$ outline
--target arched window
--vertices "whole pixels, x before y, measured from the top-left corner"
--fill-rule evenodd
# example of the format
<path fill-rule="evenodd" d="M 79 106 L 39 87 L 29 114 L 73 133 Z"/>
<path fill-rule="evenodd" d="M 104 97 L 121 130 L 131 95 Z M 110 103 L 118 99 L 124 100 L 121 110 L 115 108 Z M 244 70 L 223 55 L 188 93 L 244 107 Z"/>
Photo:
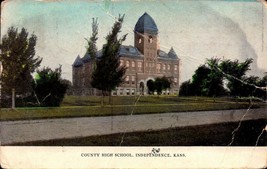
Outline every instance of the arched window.
<path fill-rule="evenodd" d="M 125 80 L 128 85 L 129 83 L 129 76 L 126 76 Z"/>
<path fill-rule="evenodd" d="M 135 61 L 132 61 L 132 65 L 130 66 L 135 67 Z"/>
<path fill-rule="evenodd" d="M 166 68 L 166 65 L 164 63 L 163 65 L 163 70 L 167 69 Z"/>
<path fill-rule="evenodd" d="M 140 37 L 138 40 L 139 45 L 140 44 L 142 43 L 142 39 Z"/>
<path fill-rule="evenodd" d="M 123 60 L 120 60 L 120 66 L 123 66 L 123 62 L 124 64 Z"/>
<path fill-rule="evenodd" d="M 153 41 L 153 40 L 152 36 L 149 36 L 148 41 L 150 43 L 154 42 Z"/>
<path fill-rule="evenodd" d="M 157 69 L 160 70 L 161 64 L 158 63 L 157 65 Z"/>
<path fill-rule="evenodd" d="M 126 67 L 129 67 L 130 65 L 130 63 L 127 59 L 126 63 Z"/>
<path fill-rule="evenodd" d="M 158 62 L 157 66 L 156 70 L 157 68 L 157 72 L 160 72 L 161 66 L 160 62 L 159 64 Z"/>
<path fill-rule="evenodd" d="M 138 62 L 138 67 L 141 68 L 142 66 L 142 62 Z"/>
<path fill-rule="evenodd" d="M 167 68 L 167 70 L 170 70 L 170 65 L 168 63 Z"/>

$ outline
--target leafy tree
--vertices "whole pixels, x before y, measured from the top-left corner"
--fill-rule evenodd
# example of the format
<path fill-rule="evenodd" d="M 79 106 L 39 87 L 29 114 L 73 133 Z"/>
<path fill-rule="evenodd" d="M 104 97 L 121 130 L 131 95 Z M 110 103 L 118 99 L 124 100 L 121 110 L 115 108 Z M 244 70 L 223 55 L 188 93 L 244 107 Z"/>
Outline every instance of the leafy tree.
<path fill-rule="evenodd" d="M 203 89 L 205 81 L 208 81 L 206 80 L 210 77 L 208 77 L 211 72 L 210 68 L 205 65 L 200 65 L 202 66 L 199 66 L 192 77 L 192 83 L 189 85 L 192 85 L 189 88 L 187 87 L 188 90 L 190 88 L 190 93 L 187 94 L 191 95 L 195 95 L 199 96 L 205 94 L 204 92 L 203 94 Z"/>
<path fill-rule="evenodd" d="M 0 46 L 1 53 L 0 58 L 0 62 L 1 60 L 3 66 L 2 79 L 3 95 L 12 95 L 12 108 L 15 108 L 15 97 L 16 93 L 20 95 L 25 96 L 29 94 L 32 90 L 32 86 L 31 86 L 33 79 L 31 75 L 35 70 L 35 69 L 39 67 L 42 60 L 40 57 L 35 58 L 35 48 L 37 39 L 36 35 L 32 34 L 29 37 L 29 34 L 25 28 L 22 28 L 19 33 L 18 28 L 10 27 L 7 32 L 3 37 Z"/>
<path fill-rule="evenodd" d="M 267 75 L 266 75 L 259 81 L 258 86 L 262 88 L 260 89 L 257 88 L 256 91 L 256 96 L 262 98 L 266 100 L 267 98 Z"/>
<path fill-rule="evenodd" d="M 251 96 L 264 97 L 263 91 L 256 88 L 254 85 L 259 86 L 264 86 L 264 82 L 262 82 L 259 78 L 254 76 L 246 77 L 246 73 L 249 69 L 250 65 L 253 61 L 252 59 L 248 59 L 244 62 L 240 62 L 237 60 L 233 61 L 229 60 L 221 60 L 214 58 L 207 60 L 205 65 L 199 66 L 195 73 L 192 77 L 192 82 L 188 81 L 184 82 L 181 86 L 180 91 L 180 95 L 194 95 L 215 96 L 219 96 L 227 94 L 227 90 L 224 87 L 224 81 L 228 81 L 227 86 L 232 96 Z"/>
<path fill-rule="evenodd" d="M 61 78 L 61 66 L 60 66 L 54 70 L 50 69 L 52 68 L 45 67 L 41 70 L 37 70 L 37 74 L 35 79 L 34 88 L 34 94 L 36 97 L 37 101 L 40 106 L 59 106 L 63 99 L 69 84 L 67 83 L 69 82 Z"/>
<path fill-rule="evenodd" d="M 260 78 L 256 76 L 251 76 L 247 77 L 243 77 L 243 79 L 241 79 L 245 82 L 241 84 L 240 88 L 242 89 L 242 93 L 240 93 L 240 96 L 248 97 L 249 95 L 249 97 L 254 96 L 256 96 L 256 87 L 254 86 L 258 86 L 259 82 L 260 82 Z"/>
<path fill-rule="evenodd" d="M 204 65 L 200 65 L 197 69 L 192 77 L 192 82 L 188 81 L 184 82 L 181 86 L 180 93 L 181 95 L 208 96 L 218 96 L 223 95 L 225 94 L 225 90 L 223 86 L 223 74 L 217 70 L 217 68 L 219 64 L 219 59 L 217 59 L 211 58 L 213 59 L 208 59 Z"/>
<path fill-rule="evenodd" d="M 153 80 L 149 80 L 148 82 L 147 80 L 148 94 L 154 94 L 155 88 L 155 84 Z"/>
<path fill-rule="evenodd" d="M 111 91 L 121 84 L 124 80 L 124 75 L 126 71 L 126 67 L 124 67 L 120 66 L 119 54 L 119 50 L 122 43 L 126 38 L 127 34 L 122 36 L 119 40 L 118 37 L 118 33 L 120 32 L 122 25 L 123 20 L 124 18 L 124 14 L 123 16 L 119 16 L 118 20 L 115 22 L 111 31 L 107 36 L 106 39 L 107 43 L 103 45 L 102 51 L 102 55 L 96 63 L 96 68 L 93 73 L 92 78 L 91 84 L 93 87 L 98 89 L 102 91 L 102 95 L 104 98 L 104 92 L 108 92 L 109 96 L 111 95 Z M 102 102 L 103 104 L 103 100 L 102 98 Z M 110 103 L 110 98 L 109 101 Z"/>
<path fill-rule="evenodd" d="M 67 85 L 68 88 L 67 89 L 66 93 L 64 94 L 69 95 L 73 95 L 73 86 L 71 81 L 66 79 L 62 79 L 61 81 L 62 83 Z"/>
<path fill-rule="evenodd" d="M 202 93 L 207 96 L 218 96 L 225 95 L 226 92 L 223 85 L 223 73 L 219 71 L 218 70 L 219 66 L 219 62 L 220 60 L 216 58 L 211 58 L 213 59 L 208 59 L 206 63 L 208 64 L 210 71 L 208 75 L 207 79 L 204 80 L 202 89 Z"/>
<path fill-rule="evenodd" d="M 97 55 L 97 47 L 96 43 L 98 39 L 97 34 L 98 36 L 98 26 L 97 19 L 95 18 L 91 19 L 93 20 L 92 25 L 92 34 L 89 40 L 87 39 L 86 39 L 88 43 L 87 53 L 89 54 L 94 63 L 93 64 L 93 70 L 94 70 L 96 66 L 95 63 Z"/>
<path fill-rule="evenodd" d="M 265 87 L 266 89 L 267 83 L 267 75 L 265 75 L 262 79 L 256 76 L 252 76 L 246 77 L 243 78 L 245 83 L 243 83 L 241 87 L 243 90 L 241 97 L 242 96 L 252 96 L 264 99 L 266 99 L 266 95 L 267 93 Z"/>
<path fill-rule="evenodd" d="M 181 96 L 190 96 L 194 95 L 191 81 L 190 80 L 186 80 L 188 81 L 183 82 L 180 87 L 179 94 Z"/>
<path fill-rule="evenodd" d="M 171 80 L 164 76 L 162 77 L 158 77 L 156 78 L 154 83 L 154 87 L 157 92 L 158 96 L 159 95 L 163 92 L 161 91 L 164 90 L 171 88 Z"/>
<path fill-rule="evenodd" d="M 244 77 L 247 71 L 250 70 L 250 65 L 253 61 L 253 59 L 249 58 L 250 59 L 245 59 L 247 60 L 243 62 L 239 62 L 238 60 L 233 61 L 229 60 L 223 60 L 219 66 L 222 72 L 223 70 L 225 77 L 228 81 L 227 87 L 228 87 L 232 96 L 242 96 L 244 91 L 242 87 L 240 87 L 245 85 L 243 84 L 245 83 L 241 82 L 245 80 Z"/>

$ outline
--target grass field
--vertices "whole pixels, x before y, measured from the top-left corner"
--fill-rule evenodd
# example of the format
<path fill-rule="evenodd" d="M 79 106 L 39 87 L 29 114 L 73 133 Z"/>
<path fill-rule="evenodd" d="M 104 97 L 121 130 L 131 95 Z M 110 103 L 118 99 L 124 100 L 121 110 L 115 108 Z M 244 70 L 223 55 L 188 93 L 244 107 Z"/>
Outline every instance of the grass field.
<path fill-rule="evenodd" d="M 238 126 L 237 122 L 233 123 L 226 123 L 209 125 L 186 127 L 166 129 L 157 131 L 136 132 L 130 133 L 125 133 L 123 141 L 122 146 L 227 146 L 231 142 L 232 136 L 232 131 Z M 123 134 L 113 134 L 111 135 L 95 136 L 79 138 L 65 139 L 61 139 L 46 141 L 40 141 L 17 144 L 14 145 L 31 146 L 119 146 L 122 138 Z M 254 120 L 244 121 L 237 132 L 232 146 L 254 146 L 258 138 L 266 124 L 266 118 L 261 120 Z M 258 146 L 266 146 L 266 131 L 261 136 L 258 141 Z"/>
<path fill-rule="evenodd" d="M 249 102 L 245 100 L 224 98 L 193 97 L 162 96 L 141 96 L 140 98 L 133 96 L 112 97 L 111 101 L 111 105 L 108 105 L 108 97 L 105 98 L 105 105 L 101 107 L 101 97 L 86 96 L 82 97 L 72 96 L 67 96 L 63 101 L 60 107 L 30 107 L 18 108 L 14 110 L 5 108 L 0 110 L 0 121 L 12 120 L 16 120 L 54 118 L 79 117 L 102 116 L 118 115 L 141 114 L 156 113 L 179 112 L 195 111 L 214 110 L 242 109 L 245 109 L 249 107 Z M 258 107 L 265 106 L 267 105 L 260 102 L 253 102 L 252 108 L 256 108 Z"/>

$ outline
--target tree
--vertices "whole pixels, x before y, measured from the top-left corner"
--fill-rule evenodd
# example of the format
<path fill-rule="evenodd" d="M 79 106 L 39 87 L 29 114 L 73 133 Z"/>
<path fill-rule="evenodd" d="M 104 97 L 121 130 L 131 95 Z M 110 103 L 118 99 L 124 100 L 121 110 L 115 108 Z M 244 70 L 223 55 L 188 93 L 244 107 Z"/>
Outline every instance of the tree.
<path fill-rule="evenodd" d="M 220 96 L 225 95 L 226 92 L 223 85 L 223 74 L 222 72 L 218 70 L 219 66 L 219 62 L 220 60 L 216 58 L 211 58 L 213 59 L 208 59 L 206 63 L 208 64 L 210 71 L 208 75 L 207 79 L 204 80 L 203 84 L 202 93 L 206 96 Z"/>
<path fill-rule="evenodd" d="M 164 76 L 162 77 L 158 77 L 156 78 L 154 83 L 154 87 L 157 92 L 158 96 L 159 95 L 161 94 L 163 90 L 169 89 L 171 86 L 171 80 Z"/>
<path fill-rule="evenodd" d="M 223 60 L 219 66 L 219 67 L 223 73 L 224 71 L 224 76 L 228 81 L 227 87 L 228 87 L 232 96 L 242 96 L 244 91 L 242 87 L 240 86 L 244 86 L 242 81 L 246 80 L 244 78 L 244 77 L 247 71 L 250 70 L 250 65 L 253 61 L 253 59 L 249 58 L 250 59 L 245 59 L 247 60 L 243 62 L 239 62 L 238 60 L 233 61 L 229 60 Z"/>
<path fill-rule="evenodd" d="M 124 75 L 126 71 L 126 67 L 122 66 L 120 66 L 119 53 L 120 47 L 122 43 L 126 38 L 127 34 L 122 36 L 119 40 L 118 37 L 118 33 L 120 32 L 122 25 L 123 20 L 124 18 L 124 14 L 123 16 L 119 16 L 118 20 L 115 22 L 111 31 L 107 36 L 106 39 L 106 44 L 103 45 L 101 58 L 98 59 L 96 63 L 96 68 L 93 73 L 92 75 L 92 79 L 91 84 L 93 87 L 98 89 L 102 91 L 102 95 L 104 98 L 104 93 L 107 92 L 111 97 L 111 91 L 113 90 L 122 83 L 123 83 L 124 79 Z M 103 100 L 102 98 L 102 102 L 103 104 Z M 109 101 L 110 103 L 110 98 Z"/>
<path fill-rule="evenodd" d="M 260 91 L 256 90 L 255 86 L 252 84 L 259 86 L 264 86 L 264 82 L 261 83 L 258 77 L 251 76 L 247 77 L 245 76 L 247 71 L 250 70 L 249 67 L 253 60 L 248 58 L 245 62 L 240 62 L 237 60 L 233 61 L 229 60 L 222 60 L 215 58 L 207 59 L 206 64 L 199 66 L 195 73 L 192 77 L 192 83 L 190 80 L 182 83 L 180 90 L 180 95 L 215 96 L 220 96 L 225 95 L 228 93 L 224 86 L 224 81 L 228 81 L 227 86 L 232 96 L 250 96 L 255 95 L 263 96 Z"/>
<path fill-rule="evenodd" d="M 95 18 L 91 19 L 93 20 L 92 25 L 92 34 L 89 40 L 87 39 L 86 39 L 88 43 L 87 53 L 88 53 L 93 61 L 93 70 L 95 69 L 96 65 L 97 49 L 96 43 L 98 39 L 97 34 L 98 36 L 98 26 L 97 19 Z"/>
<path fill-rule="evenodd" d="M 196 94 L 194 93 L 193 90 L 192 84 L 190 80 L 186 80 L 188 81 L 183 82 L 180 87 L 179 95 L 182 96 L 191 96 Z"/>
<path fill-rule="evenodd" d="M 15 108 L 15 97 L 16 93 L 24 96 L 28 95 L 32 90 L 32 83 L 33 79 L 31 75 L 40 65 L 42 60 L 40 57 L 35 58 L 35 48 L 37 39 L 36 35 L 32 34 L 28 38 L 29 34 L 25 28 L 22 28 L 20 32 L 18 32 L 18 28 L 10 27 L 7 32 L 7 34 L 3 36 L 2 41 L 0 45 L 1 54 L 0 56 L 0 60 L 3 66 L 2 79 L 3 95 L 10 95 L 12 92 L 12 108 Z"/>
<path fill-rule="evenodd" d="M 256 96 L 266 100 L 267 98 L 267 75 L 266 75 L 259 81 L 258 86 L 262 88 L 261 89 L 257 89 L 256 92 Z"/>
<path fill-rule="evenodd" d="M 46 67 L 40 70 L 37 70 L 37 74 L 35 78 L 34 89 L 34 94 L 36 98 L 39 105 L 42 106 L 59 106 L 63 99 L 67 89 L 68 89 L 69 85 L 67 80 L 61 78 L 61 67 L 60 65 L 58 69 L 57 67 L 54 71 L 50 68 Z"/>
<path fill-rule="evenodd" d="M 267 75 L 265 75 L 262 79 L 256 76 L 243 77 L 244 83 L 241 84 L 243 85 L 239 87 L 242 88 L 242 92 L 243 91 L 241 96 L 250 97 L 252 96 L 264 99 L 266 99 L 266 88 L 265 88 L 267 85 Z"/>
<path fill-rule="evenodd" d="M 210 68 L 205 65 L 200 65 L 197 69 L 192 77 L 192 83 L 190 84 L 191 86 L 189 87 L 191 91 L 187 94 L 199 96 L 201 95 L 205 95 L 203 88 L 205 87 L 204 85 L 207 80 L 209 77 L 209 75 L 211 72 Z"/>
<path fill-rule="evenodd" d="M 212 59 L 208 59 L 204 65 L 200 65 L 197 69 L 192 77 L 192 82 L 188 81 L 187 81 L 181 85 L 181 89 L 180 91 L 181 95 L 202 96 L 219 96 L 224 95 L 226 91 L 225 90 L 223 86 L 223 74 L 217 70 L 218 64 L 219 66 L 219 59 L 213 58 Z"/>
<path fill-rule="evenodd" d="M 246 77 L 247 76 L 243 77 L 243 81 L 245 82 L 240 84 L 240 88 L 242 89 L 242 93 L 240 93 L 240 97 L 241 96 L 247 97 L 256 96 L 256 91 L 257 91 L 255 86 L 258 86 L 260 81 L 260 78 L 256 76 L 252 76 Z"/>
<path fill-rule="evenodd" d="M 155 84 L 153 80 L 148 80 L 147 83 L 148 90 L 148 94 L 154 94 L 155 88 Z"/>

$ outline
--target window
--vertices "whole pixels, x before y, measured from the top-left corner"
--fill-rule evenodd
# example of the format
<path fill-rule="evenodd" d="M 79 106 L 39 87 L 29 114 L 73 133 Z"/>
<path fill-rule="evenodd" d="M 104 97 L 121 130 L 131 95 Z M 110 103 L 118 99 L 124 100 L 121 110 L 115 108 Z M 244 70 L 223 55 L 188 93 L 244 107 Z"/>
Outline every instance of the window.
<path fill-rule="evenodd" d="M 170 70 L 170 65 L 168 63 L 167 68 L 167 70 Z"/>
<path fill-rule="evenodd" d="M 130 89 L 126 89 L 126 94 L 129 95 L 130 95 Z"/>
<path fill-rule="evenodd" d="M 130 65 L 130 63 L 127 59 L 126 63 L 126 67 L 129 67 Z"/>
<path fill-rule="evenodd" d="M 124 64 L 123 60 L 120 60 L 120 66 L 123 66 L 123 62 Z"/>
<path fill-rule="evenodd" d="M 126 76 L 125 80 L 127 85 L 128 83 L 129 85 L 129 76 Z"/>
<path fill-rule="evenodd" d="M 157 68 L 157 72 L 160 72 L 161 66 L 162 65 L 158 63 L 157 66 L 156 70 Z"/>
<path fill-rule="evenodd" d="M 174 65 L 174 70 L 177 70 L 178 66 L 176 65 Z"/>
<path fill-rule="evenodd" d="M 149 36 L 148 41 L 150 43 L 154 42 L 153 41 L 153 40 L 152 36 Z"/>
<path fill-rule="evenodd" d="M 138 67 L 141 68 L 142 66 L 142 62 L 138 62 Z"/>
<path fill-rule="evenodd" d="M 132 61 L 131 66 L 134 67 L 135 67 L 135 61 Z"/>
<path fill-rule="evenodd" d="M 174 83 L 177 84 L 177 78 L 174 78 Z"/>
<path fill-rule="evenodd" d="M 141 71 L 142 69 L 142 62 L 138 62 L 138 70 Z"/>
<path fill-rule="evenodd" d="M 166 68 L 166 65 L 164 63 L 163 65 L 163 70 L 167 69 Z"/>
<path fill-rule="evenodd" d="M 142 39 L 140 37 L 138 40 L 139 45 L 140 44 L 142 43 Z"/>
<path fill-rule="evenodd" d="M 120 95 L 123 95 L 123 89 L 120 89 Z"/>
<path fill-rule="evenodd" d="M 132 95 L 135 95 L 135 89 L 132 89 Z"/>
<path fill-rule="evenodd" d="M 133 83 L 131 84 L 135 84 L 135 76 L 132 76 L 131 82 Z"/>

